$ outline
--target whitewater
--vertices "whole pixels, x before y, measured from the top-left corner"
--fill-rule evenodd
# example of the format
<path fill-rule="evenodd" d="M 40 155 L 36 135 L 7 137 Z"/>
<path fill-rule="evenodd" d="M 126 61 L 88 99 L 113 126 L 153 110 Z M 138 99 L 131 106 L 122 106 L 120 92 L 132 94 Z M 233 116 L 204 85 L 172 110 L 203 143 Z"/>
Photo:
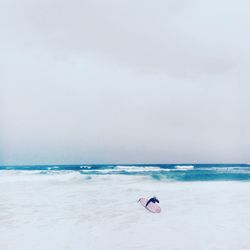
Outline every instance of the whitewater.
<path fill-rule="evenodd" d="M 174 250 L 180 249 L 191 250 L 250 250 L 250 234 L 250 195 L 249 166 L 197 166 L 193 165 L 157 166 L 98 166 L 78 165 L 76 166 L 35 166 L 18 167 L 10 166 L 0 167 L 0 250 L 80 250 L 104 249 L 119 250 L 126 249 L 163 250 L 167 249 Z M 145 209 L 137 202 L 140 197 L 148 198 L 155 195 L 159 198 L 162 210 L 161 214 L 152 214 Z"/>

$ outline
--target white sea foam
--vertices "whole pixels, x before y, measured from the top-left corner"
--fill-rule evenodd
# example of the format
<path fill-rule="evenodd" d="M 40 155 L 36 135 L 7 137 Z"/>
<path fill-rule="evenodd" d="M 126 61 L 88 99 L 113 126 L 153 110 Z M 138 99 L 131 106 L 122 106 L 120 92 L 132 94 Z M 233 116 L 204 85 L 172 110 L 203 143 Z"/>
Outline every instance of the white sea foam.
<path fill-rule="evenodd" d="M 0 179 L 1 183 L 10 182 L 54 182 L 52 181 L 59 182 L 63 182 L 82 181 L 85 177 L 78 172 L 76 171 L 41 171 L 37 170 L 29 171 L 19 171 L 15 170 L 11 171 L 7 170 L 8 171 L 0 171 Z"/>
<path fill-rule="evenodd" d="M 119 171 L 136 172 L 142 172 L 155 171 L 159 171 L 163 170 L 159 167 L 151 166 L 116 166 L 115 170 Z"/>
<path fill-rule="evenodd" d="M 215 171 L 219 173 L 230 173 L 245 174 L 249 174 L 250 172 L 250 167 L 235 167 L 229 166 L 231 167 L 218 167 L 202 168 L 198 170 L 200 170 Z"/>
<path fill-rule="evenodd" d="M 175 166 L 175 169 L 182 170 L 190 170 L 194 169 L 194 166 L 192 165 L 179 165 Z"/>
<path fill-rule="evenodd" d="M 90 169 L 92 168 L 87 169 L 83 169 L 80 171 L 87 173 L 85 172 L 94 173 L 115 173 L 126 172 L 131 173 L 135 172 L 139 173 L 146 172 L 156 172 L 163 171 L 168 172 L 166 171 L 171 171 L 171 169 L 162 168 L 153 166 L 117 166 L 114 168 L 96 169 Z"/>
<path fill-rule="evenodd" d="M 91 166 L 80 166 L 81 169 L 91 169 Z"/>
<path fill-rule="evenodd" d="M 249 229 L 250 214 L 249 210 L 250 202 L 250 182 L 157 182 L 145 176 L 97 175 L 88 180 L 85 175 L 72 171 L 50 171 L 0 171 L 0 199 L 1 203 L 0 216 L 0 249 L 7 250 L 77 250 L 81 249 L 88 250 L 100 249 L 119 250 L 125 249 L 148 250 L 156 249 L 161 250 L 174 250 L 179 249 L 192 250 L 196 249 L 209 250 L 229 250 L 250 249 Z M 159 198 L 162 213 L 156 215 L 148 212 L 136 201 L 141 197 L 149 197 L 154 195 Z"/>

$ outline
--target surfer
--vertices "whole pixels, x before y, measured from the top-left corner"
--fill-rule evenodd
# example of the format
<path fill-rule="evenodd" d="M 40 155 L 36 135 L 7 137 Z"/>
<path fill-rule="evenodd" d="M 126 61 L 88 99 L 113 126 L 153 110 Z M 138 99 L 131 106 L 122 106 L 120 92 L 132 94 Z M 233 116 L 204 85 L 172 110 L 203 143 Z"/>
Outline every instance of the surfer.
<path fill-rule="evenodd" d="M 155 197 L 150 198 L 147 202 L 145 206 L 146 208 L 150 202 L 157 203 L 159 203 L 159 199 L 158 201 L 157 197 L 153 196 Z"/>

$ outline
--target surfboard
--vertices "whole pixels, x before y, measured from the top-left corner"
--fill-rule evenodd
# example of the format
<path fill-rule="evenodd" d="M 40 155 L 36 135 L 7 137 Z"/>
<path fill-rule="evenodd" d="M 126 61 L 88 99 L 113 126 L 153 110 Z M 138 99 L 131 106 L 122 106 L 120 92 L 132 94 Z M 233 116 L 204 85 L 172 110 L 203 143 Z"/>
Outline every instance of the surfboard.
<path fill-rule="evenodd" d="M 161 211 L 161 209 L 157 203 L 154 203 L 150 202 L 146 208 L 146 206 L 148 199 L 144 198 L 141 198 L 137 201 L 141 203 L 141 205 L 151 212 L 154 213 L 160 213 Z"/>

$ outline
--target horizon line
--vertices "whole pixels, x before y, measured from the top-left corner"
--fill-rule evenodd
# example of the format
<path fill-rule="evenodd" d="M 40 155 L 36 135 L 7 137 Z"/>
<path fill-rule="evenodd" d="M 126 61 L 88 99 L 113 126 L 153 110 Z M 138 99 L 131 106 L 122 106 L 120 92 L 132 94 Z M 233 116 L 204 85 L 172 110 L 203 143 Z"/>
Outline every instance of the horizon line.
<path fill-rule="evenodd" d="M 250 165 L 250 163 L 208 163 L 180 163 L 176 162 L 178 163 L 91 163 L 93 164 L 87 163 L 79 163 L 71 164 L 73 163 L 67 164 L 51 164 L 53 163 L 45 164 L 4 164 L 0 164 L 0 167 L 17 166 L 21 167 L 30 166 L 79 166 L 83 165 L 88 166 L 95 165 L 95 166 L 99 165 L 110 166 L 116 165 L 127 166 L 131 166 L 135 165 L 140 166 L 161 165 L 213 165 Z"/>

